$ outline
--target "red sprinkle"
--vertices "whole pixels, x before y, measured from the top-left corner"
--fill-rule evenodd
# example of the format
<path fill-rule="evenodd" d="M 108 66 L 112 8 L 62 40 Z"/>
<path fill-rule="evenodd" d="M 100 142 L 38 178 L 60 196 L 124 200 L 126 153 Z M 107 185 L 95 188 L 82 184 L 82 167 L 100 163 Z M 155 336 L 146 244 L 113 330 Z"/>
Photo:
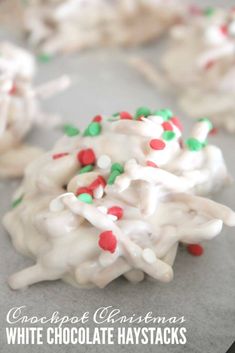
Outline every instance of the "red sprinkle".
<path fill-rule="evenodd" d="M 213 128 L 209 133 L 209 135 L 213 136 L 218 134 L 218 129 L 217 128 Z"/>
<path fill-rule="evenodd" d="M 81 187 L 77 189 L 75 193 L 76 195 L 77 196 L 81 194 L 86 193 L 91 194 L 89 195 L 93 196 L 92 189 L 91 191 L 89 187 Z"/>
<path fill-rule="evenodd" d="M 104 178 L 101 176 L 99 176 L 88 186 L 90 190 L 94 191 L 95 189 L 101 185 L 104 188 L 106 186 L 106 182 Z"/>
<path fill-rule="evenodd" d="M 103 231 L 99 236 L 99 245 L 103 250 L 108 251 L 112 253 L 114 253 L 116 249 L 117 245 L 117 240 L 115 236 L 112 232 L 113 231 Z"/>
<path fill-rule="evenodd" d="M 196 256 L 200 256 L 202 255 L 204 251 L 203 247 L 199 244 L 190 244 L 187 246 L 187 250 L 191 255 Z"/>
<path fill-rule="evenodd" d="M 91 149 L 84 149 L 86 150 L 81 150 L 77 155 L 77 157 L 81 165 L 84 166 L 92 164 L 94 164 L 96 160 L 95 154 L 93 150 Z"/>
<path fill-rule="evenodd" d="M 165 131 L 173 131 L 173 129 L 172 125 L 168 122 L 164 122 L 163 124 L 162 122 L 162 126 L 164 130 Z"/>
<path fill-rule="evenodd" d="M 157 139 L 152 139 L 150 142 L 150 147 L 155 150 L 163 150 L 165 147 L 166 146 L 164 141 Z"/>
<path fill-rule="evenodd" d="M 10 95 L 15 95 L 17 93 L 17 89 L 16 85 L 13 85 L 10 91 L 9 92 Z"/>
<path fill-rule="evenodd" d="M 133 118 L 131 114 L 125 111 L 124 111 L 120 113 L 120 119 L 123 119 L 132 120 Z"/>
<path fill-rule="evenodd" d="M 109 208 L 107 213 L 115 216 L 119 219 L 121 219 L 123 216 L 123 210 L 122 208 L 117 206 L 112 206 L 114 207 Z"/>
<path fill-rule="evenodd" d="M 205 70 L 208 70 L 214 66 L 215 62 L 216 61 L 211 60 L 207 62 L 204 67 Z"/>
<path fill-rule="evenodd" d="M 155 163 L 151 161 L 147 161 L 146 164 L 147 166 L 151 167 L 158 168 L 157 164 L 155 164 Z"/>
<path fill-rule="evenodd" d="M 102 122 L 102 116 L 100 115 L 98 115 L 94 117 L 92 121 L 95 122 L 100 122 L 98 123 Z"/>
<path fill-rule="evenodd" d="M 221 28 L 220 29 L 223 35 L 224 34 L 226 37 L 228 34 L 228 29 L 227 25 L 223 25 L 219 27 Z"/>
<path fill-rule="evenodd" d="M 169 120 L 181 131 L 183 131 L 183 126 L 179 118 L 177 117 L 173 117 Z"/>
<path fill-rule="evenodd" d="M 59 159 L 68 155 L 70 154 L 66 152 L 62 153 L 58 153 L 53 155 L 52 157 L 54 160 Z"/>

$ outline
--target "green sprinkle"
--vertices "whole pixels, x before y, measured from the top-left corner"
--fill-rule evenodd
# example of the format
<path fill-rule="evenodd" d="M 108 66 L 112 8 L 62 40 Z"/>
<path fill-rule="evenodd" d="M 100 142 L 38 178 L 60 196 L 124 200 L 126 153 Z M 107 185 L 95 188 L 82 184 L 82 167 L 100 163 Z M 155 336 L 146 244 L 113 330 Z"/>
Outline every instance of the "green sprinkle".
<path fill-rule="evenodd" d="M 83 174 L 91 171 L 95 168 L 94 167 L 93 165 L 88 165 L 86 166 L 85 166 L 79 170 L 78 174 Z"/>
<path fill-rule="evenodd" d="M 101 132 L 101 124 L 97 122 L 93 122 L 89 124 L 84 133 L 84 136 L 98 136 Z"/>
<path fill-rule="evenodd" d="M 92 204 L 93 202 L 92 196 L 90 194 L 86 193 L 83 193 L 77 196 L 78 200 L 80 200 L 80 201 L 88 204 Z"/>
<path fill-rule="evenodd" d="M 176 135 L 175 132 L 171 131 L 164 131 L 162 136 L 165 141 L 170 141 L 175 138 Z"/>
<path fill-rule="evenodd" d="M 166 121 L 170 119 L 173 115 L 173 112 L 171 110 L 167 109 L 161 109 L 159 110 L 154 112 L 153 115 L 160 116 L 165 120 L 163 121 Z"/>
<path fill-rule="evenodd" d="M 12 202 L 11 207 L 14 208 L 18 206 L 22 201 L 23 200 L 23 196 L 20 197 L 16 199 Z"/>
<path fill-rule="evenodd" d="M 209 126 L 210 132 L 213 128 L 213 125 L 209 119 L 207 118 L 201 118 L 197 120 L 200 122 L 206 122 Z"/>
<path fill-rule="evenodd" d="M 45 53 L 42 53 L 37 56 L 38 61 L 44 63 L 48 63 L 52 58 L 53 57 L 49 54 Z"/>
<path fill-rule="evenodd" d="M 115 112 L 117 113 L 112 114 L 112 117 L 119 117 L 120 113 L 119 112 Z"/>
<path fill-rule="evenodd" d="M 115 163 L 113 164 L 112 164 L 111 168 L 111 172 L 116 171 L 118 171 L 120 174 L 124 172 L 124 170 L 123 166 L 119 163 Z"/>
<path fill-rule="evenodd" d="M 204 15 L 210 17 L 211 16 L 215 13 L 215 9 L 211 7 L 207 7 L 204 11 Z"/>
<path fill-rule="evenodd" d="M 80 133 L 79 129 L 74 126 L 69 124 L 65 124 L 63 127 L 63 130 L 66 135 L 70 137 L 76 136 Z"/>
<path fill-rule="evenodd" d="M 194 138 L 190 138 L 185 142 L 190 151 L 200 151 L 204 146 L 205 148 L 205 143 L 203 143 L 198 140 Z"/>
<path fill-rule="evenodd" d="M 142 116 L 146 117 L 150 115 L 151 115 L 151 110 L 147 107 L 143 107 L 145 106 L 138 108 L 135 115 L 135 118 L 138 118 Z"/>
<path fill-rule="evenodd" d="M 107 184 L 110 185 L 114 184 L 115 181 L 117 177 L 121 174 L 118 170 L 114 170 L 114 172 L 113 170 L 109 176 L 108 181 L 107 179 Z"/>

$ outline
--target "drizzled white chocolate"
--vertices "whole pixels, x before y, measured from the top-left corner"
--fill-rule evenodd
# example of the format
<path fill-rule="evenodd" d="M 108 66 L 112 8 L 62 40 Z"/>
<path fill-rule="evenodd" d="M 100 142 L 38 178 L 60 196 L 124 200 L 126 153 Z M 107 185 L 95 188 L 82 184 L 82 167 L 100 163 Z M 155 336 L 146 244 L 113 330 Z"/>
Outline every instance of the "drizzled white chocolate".
<path fill-rule="evenodd" d="M 34 1 L 30 0 L 23 10 L 25 30 L 28 35 L 30 43 L 39 48 L 43 53 L 52 54 L 59 52 L 69 52 L 94 47 L 108 45 L 120 45 L 124 46 L 140 44 L 147 41 L 155 39 L 157 37 L 174 23 L 182 15 L 182 6 L 178 0 L 116 0 L 112 1 L 106 0 L 49 0 L 47 1 L 39 0 Z"/>
<path fill-rule="evenodd" d="M 171 40 L 168 48 L 163 57 L 163 66 L 166 79 L 171 87 L 175 88 L 179 94 L 179 102 L 182 108 L 192 117 L 207 116 L 212 119 L 215 125 L 221 126 L 225 128 L 230 132 L 235 132 L 235 86 L 234 82 L 235 74 L 235 14 L 234 9 L 228 10 L 224 10 L 215 8 L 211 10 L 211 14 L 199 14 L 195 16 L 190 16 L 182 25 L 174 27 L 171 32 Z"/>
<path fill-rule="evenodd" d="M 179 243 L 192 244 L 213 238 L 221 232 L 223 224 L 235 226 L 235 213 L 229 208 L 197 195 L 207 195 L 221 188 L 229 179 L 221 152 L 217 147 L 206 144 L 207 135 L 211 127 L 207 120 L 201 120 L 194 127 L 190 137 L 183 146 L 181 140 L 181 125 L 169 110 L 161 110 L 152 115 L 146 113 L 146 108 L 137 112 L 138 120 L 119 119 L 127 114 L 122 113 L 114 119 L 90 123 L 83 136 L 72 137 L 64 136 L 49 153 L 43 155 L 27 168 L 22 186 L 15 197 L 22 197 L 21 202 L 6 215 L 3 222 L 11 237 L 13 244 L 21 253 L 34 259 L 36 264 L 12 275 L 9 279 L 9 285 L 16 290 L 40 281 L 62 279 L 75 285 L 104 287 L 116 278 L 123 275 L 131 282 L 138 282 L 147 277 L 157 280 L 168 282 L 173 278 L 173 265 Z"/>
<path fill-rule="evenodd" d="M 33 123 L 42 121 L 45 117 L 39 109 L 38 100 L 38 96 L 49 95 L 53 89 L 55 92 L 55 84 L 51 83 L 35 89 L 33 86 L 33 79 L 35 71 L 35 63 L 33 57 L 26 51 L 14 45 L 7 42 L 1 42 L 0 45 L 0 177 L 17 177 L 23 174 L 23 170 L 27 164 L 38 156 L 42 151 L 38 148 L 26 145 L 22 141 L 31 128 Z M 62 89 L 66 87 L 66 78 L 62 78 L 57 84 Z"/>

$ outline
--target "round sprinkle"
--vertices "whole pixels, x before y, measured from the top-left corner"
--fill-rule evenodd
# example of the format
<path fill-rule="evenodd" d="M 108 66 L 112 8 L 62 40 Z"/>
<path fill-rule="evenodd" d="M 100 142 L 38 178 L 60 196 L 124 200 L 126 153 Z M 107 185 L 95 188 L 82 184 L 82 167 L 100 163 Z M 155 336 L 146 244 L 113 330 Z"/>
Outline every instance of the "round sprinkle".
<path fill-rule="evenodd" d="M 87 187 L 81 187 L 77 189 L 75 194 L 77 195 L 75 196 L 78 196 L 82 194 L 88 194 L 92 196 L 92 190 L 91 190 Z"/>
<path fill-rule="evenodd" d="M 200 122 L 204 122 L 208 124 L 210 132 L 213 128 L 213 125 L 209 119 L 207 118 L 201 118 L 197 120 Z"/>
<path fill-rule="evenodd" d="M 127 112 L 123 111 L 124 112 L 120 112 L 120 119 L 123 119 L 132 120 L 133 118 L 131 114 Z"/>
<path fill-rule="evenodd" d="M 122 218 L 123 216 L 123 210 L 122 208 L 117 206 L 112 206 L 114 207 L 109 208 L 107 213 L 116 217 L 117 217 L 118 220 Z"/>
<path fill-rule="evenodd" d="M 198 140 L 194 138 L 190 138 L 185 142 L 187 146 L 190 151 L 200 151 L 204 146 L 204 144 Z"/>
<path fill-rule="evenodd" d="M 78 174 L 82 174 L 92 171 L 94 168 L 94 166 L 90 164 L 91 165 L 88 165 L 84 167 L 79 170 Z"/>
<path fill-rule="evenodd" d="M 101 176 L 99 176 L 89 185 L 89 189 L 93 191 L 93 189 L 94 191 L 97 187 L 102 186 L 104 189 L 106 185 L 106 183 L 105 179 Z"/>
<path fill-rule="evenodd" d="M 151 110 L 147 107 L 143 107 L 145 106 L 138 108 L 135 115 L 135 118 L 138 118 L 143 116 L 146 117 L 150 115 L 151 115 Z"/>
<path fill-rule="evenodd" d="M 55 160 L 62 158 L 69 155 L 69 153 L 65 152 L 61 153 L 59 153 L 52 155 L 52 158 Z"/>
<path fill-rule="evenodd" d="M 157 164 L 155 164 L 155 163 L 151 161 L 147 161 L 146 164 L 147 166 L 151 167 L 158 168 Z"/>
<path fill-rule="evenodd" d="M 15 199 L 12 203 L 11 207 L 14 208 L 18 206 L 23 200 L 23 196 L 18 197 L 20 198 Z"/>
<path fill-rule="evenodd" d="M 165 131 L 173 131 L 173 128 L 171 124 L 167 121 L 166 120 L 163 124 L 162 122 L 162 126 L 164 130 Z"/>
<path fill-rule="evenodd" d="M 78 128 L 73 125 L 69 124 L 67 124 L 63 126 L 63 130 L 66 135 L 70 137 L 77 136 L 80 132 Z"/>
<path fill-rule="evenodd" d="M 104 251 L 108 251 L 112 253 L 114 253 L 116 249 L 117 245 L 117 241 L 116 236 L 111 232 L 113 231 L 104 231 L 106 232 L 102 232 L 99 236 L 99 244 L 100 248 L 104 250 Z"/>
<path fill-rule="evenodd" d="M 49 54 L 45 53 L 42 53 L 37 56 L 38 61 L 44 63 L 48 63 L 52 58 L 53 57 Z"/>
<path fill-rule="evenodd" d="M 117 177 L 121 174 L 118 170 L 113 170 L 115 171 L 112 171 L 107 181 L 107 184 L 110 185 L 114 184 Z"/>
<path fill-rule="evenodd" d="M 169 120 L 181 131 L 183 131 L 183 126 L 179 118 L 175 117 L 173 117 Z"/>
<path fill-rule="evenodd" d="M 12 86 L 12 87 L 9 92 L 10 95 L 16 95 L 18 90 L 17 91 L 17 87 L 14 83 Z"/>
<path fill-rule="evenodd" d="M 196 256 L 200 256 L 202 255 L 204 251 L 203 247 L 199 244 L 190 244 L 187 246 L 187 250 L 191 255 Z"/>
<path fill-rule="evenodd" d="M 153 115 L 160 116 L 166 121 L 170 119 L 173 115 L 172 111 L 168 109 L 161 109 L 159 110 L 154 112 Z"/>
<path fill-rule="evenodd" d="M 218 133 L 218 129 L 217 128 L 213 128 L 210 132 L 209 134 L 212 136 L 219 134 Z"/>
<path fill-rule="evenodd" d="M 164 141 L 157 139 L 152 139 L 149 144 L 152 149 L 157 150 L 162 150 L 164 149 L 166 145 Z"/>
<path fill-rule="evenodd" d="M 84 134 L 86 136 L 96 136 L 100 135 L 101 131 L 102 127 L 101 129 L 101 124 L 98 122 L 94 122 L 90 123 L 86 130 Z"/>
<path fill-rule="evenodd" d="M 123 166 L 119 163 L 114 163 L 113 165 L 112 163 L 111 172 L 116 171 L 120 172 L 118 173 L 123 173 L 124 171 L 124 170 Z"/>
<path fill-rule="evenodd" d="M 86 150 L 82 150 L 78 153 L 77 157 L 82 166 L 86 166 L 95 163 L 96 159 L 94 152 L 92 149 L 84 149 Z"/>
<path fill-rule="evenodd" d="M 111 158 L 107 155 L 102 155 L 98 158 L 97 162 L 97 166 L 102 169 L 106 169 L 110 167 L 111 163 Z"/>
<path fill-rule="evenodd" d="M 80 201 L 88 204 L 92 204 L 93 202 L 92 196 L 88 193 L 83 193 L 77 196 L 78 200 L 80 200 Z"/>
<path fill-rule="evenodd" d="M 98 123 L 102 122 L 102 116 L 100 115 L 98 115 L 94 117 L 92 121 L 94 122 L 98 122 Z"/>
<path fill-rule="evenodd" d="M 210 17 L 211 16 L 215 13 L 215 9 L 211 7 L 207 7 L 204 11 L 204 15 Z"/>
<path fill-rule="evenodd" d="M 171 131 L 164 131 L 162 137 L 165 141 L 170 141 L 175 138 L 176 135 L 175 132 Z"/>
<path fill-rule="evenodd" d="M 154 263 L 156 260 L 156 256 L 153 250 L 149 248 L 145 248 L 142 253 L 142 256 L 145 261 L 146 262 L 150 264 Z"/>

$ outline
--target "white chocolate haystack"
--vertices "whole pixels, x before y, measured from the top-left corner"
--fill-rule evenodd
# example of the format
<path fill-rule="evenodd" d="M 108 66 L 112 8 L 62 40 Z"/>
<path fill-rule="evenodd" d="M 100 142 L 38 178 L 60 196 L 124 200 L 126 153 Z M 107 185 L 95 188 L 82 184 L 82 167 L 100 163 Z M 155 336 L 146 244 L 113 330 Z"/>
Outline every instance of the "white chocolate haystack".
<path fill-rule="evenodd" d="M 60 0 L 34 0 L 29 0 L 23 11 L 23 19 L 25 30 L 28 35 L 30 43 L 39 49 L 42 53 L 53 54 L 59 52 L 68 52 L 100 46 L 120 45 L 125 46 L 140 44 L 155 39 L 174 23 L 181 16 L 182 10 L 182 6 L 178 0 L 112 0 L 68 0 L 64 1 Z"/>
<path fill-rule="evenodd" d="M 52 151 L 45 154 L 35 161 L 27 168 L 22 186 L 15 195 L 14 208 L 4 216 L 4 224 L 10 235 L 15 248 L 24 255 L 34 259 L 35 264 L 12 275 L 8 281 L 12 289 L 19 289 L 40 281 L 62 279 L 75 285 L 104 287 L 122 274 L 131 282 L 138 282 L 147 277 L 166 282 L 173 279 L 173 265 L 179 243 L 194 244 L 211 239 L 220 233 L 223 225 L 235 226 L 235 213 L 227 207 L 203 197 L 219 189 L 228 182 L 229 178 L 220 148 L 207 144 L 206 138 L 212 126 L 206 118 L 196 123 L 188 140 L 183 143 L 181 137 L 182 126 L 179 120 L 167 108 L 153 113 L 147 108 L 141 107 L 134 116 L 126 112 L 122 112 L 109 119 L 96 116 L 81 136 L 75 127 L 67 126 L 66 130 L 67 134 L 56 144 Z"/>
<path fill-rule="evenodd" d="M 179 92 L 179 100 L 180 104 L 187 114 L 193 117 L 203 116 L 207 116 L 211 118 L 215 125 L 224 127 L 230 132 L 235 132 L 235 23 L 235 12 L 234 8 L 230 10 L 214 9 L 213 8 L 202 11 L 198 8 L 198 13 L 190 16 L 182 25 L 174 27 L 171 32 L 171 40 L 168 48 L 163 58 L 163 65 L 166 78 L 170 85 Z"/>
<path fill-rule="evenodd" d="M 8 42 L 1 42 L 0 45 L 0 177 L 17 177 L 22 175 L 25 167 L 28 163 L 38 156 L 42 151 L 38 148 L 27 145 L 23 142 L 24 138 L 34 124 L 49 118 L 39 110 L 38 98 L 48 96 L 53 93 L 62 89 L 66 88 L 69 82 L 67 77 L 63 77 L 56 81 L 36 88 L 32 85 L 35 71 L 35 63 L 33 57 L 26 51 Z M 51 123 L 53 123 L 53 119 L 56 118 L 51 116 Z"/>

